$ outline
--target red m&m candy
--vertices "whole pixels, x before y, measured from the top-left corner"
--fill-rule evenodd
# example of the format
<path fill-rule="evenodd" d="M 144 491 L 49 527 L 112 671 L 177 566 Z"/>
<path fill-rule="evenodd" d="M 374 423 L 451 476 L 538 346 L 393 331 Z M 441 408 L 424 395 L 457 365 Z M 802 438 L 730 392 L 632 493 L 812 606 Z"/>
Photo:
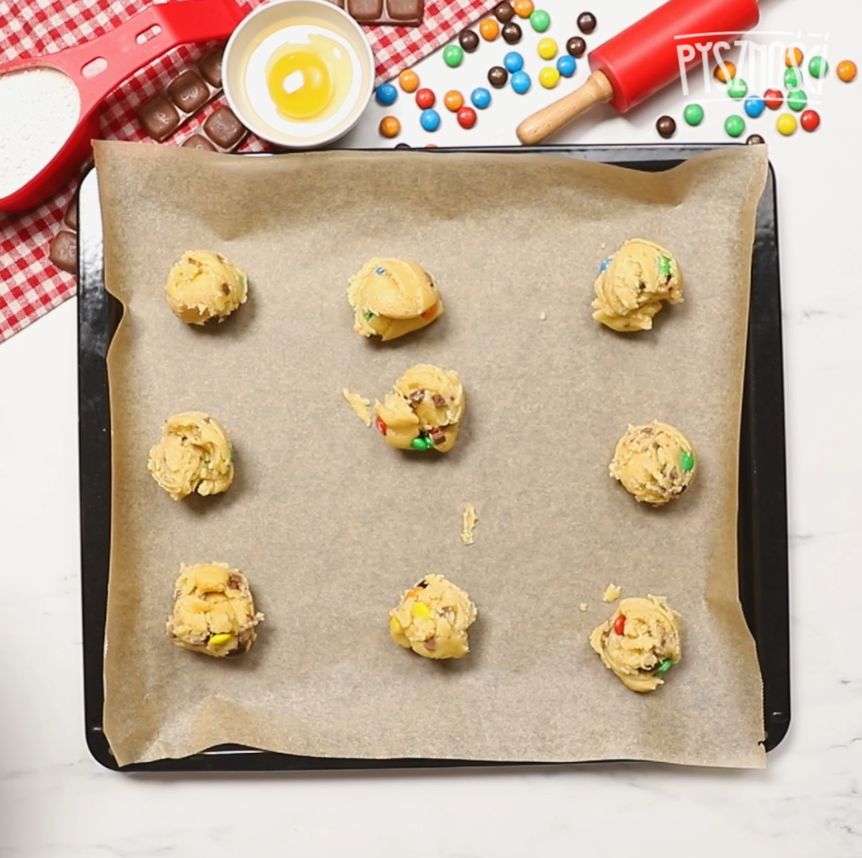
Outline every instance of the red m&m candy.
<path fill-rule="evenodd" d="M 419 108 L 424 110 L 432 108 L 436 101 L 436 97 L 432 90 L 423 87 L 416 92 L 416 102 Z"/>
<path fill-rule="evenodd" d="M 803 129 L 807 132 L 813 132 L 819 127 L 821 120 L 819 113 L 813 109 L 808 109 L 801 114 L 800 123 Z"/>
<path fill-rule="evenodd" d="M 780 90 L 774 89 L 769 89 L 765 91 L 763 98 L 767 107 L 772 110 L 777 110 L 783 105 L 783 94 Z"/>
<path fill-rule="evenodd" d="M 616 619 L 613 627 L 614 631 L 618 636 L 622 636 L 624 634 L 626 618 L 623 614 L 619 614 Z"/>
<path fill-rule="evenodd" d="M 472 128 L 476 123 L 477 119 L 477 114 L 473 108 L 464 106 L 458 110 L 456 116 L 458 122 L 461 127 L 468 129 Z"/>

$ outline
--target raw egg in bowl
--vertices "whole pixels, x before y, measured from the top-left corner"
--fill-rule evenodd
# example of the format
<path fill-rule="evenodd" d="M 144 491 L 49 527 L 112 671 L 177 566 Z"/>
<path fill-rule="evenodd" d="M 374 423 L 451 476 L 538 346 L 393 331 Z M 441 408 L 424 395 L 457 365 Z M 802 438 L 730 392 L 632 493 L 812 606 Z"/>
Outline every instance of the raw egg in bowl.
<path fill-rule="evenodd" d="M 369 45 L 361 29 L 349 15 L 325 0 L 277 0 L 260 7 L 246 17 L 232 34 L 223 56 L 223 83 L 227 101 L 243 123 L 257 135 L 279 146 L 293 148 L 308 148 L 323 145 L 343 135 L 354 126 L 371 97 L 374 79 L 374 61 Z"/>

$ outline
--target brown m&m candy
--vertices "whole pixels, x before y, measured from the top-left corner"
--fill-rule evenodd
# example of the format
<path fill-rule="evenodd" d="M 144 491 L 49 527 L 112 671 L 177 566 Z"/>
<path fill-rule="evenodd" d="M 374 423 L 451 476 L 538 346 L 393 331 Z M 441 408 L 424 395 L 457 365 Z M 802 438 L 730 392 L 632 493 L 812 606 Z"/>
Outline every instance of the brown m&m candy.
<path fill-rule="evenodd" d="M 475 31 L 467 29 L 463 31 L 459 34 L 459 41 L 460 45 L 465 52 L 472 53 L 478 48 L 480 40 L 478 35 Z"/>
<path fill-rule="evenodd" d="M 515 13 L 512 5 L 508 2 L 501 2 L 493 9 L 493 13 L 500 23 L 507 23 L 513 18 Z"/>
<path fill-rule="evenodd" d="M 504 41 L 511 45 L 519 43 L 522 37 L 522 29 L 518 24 L 512 21 L 503 25 L 502 34 Z"/>
<path fill-rule="evenodd" d="M 508 79 L 508 72 L 501 66 L 495 66 L 490 68 L 487 75 L 489 83 L 495 88 L 500 89 L 504 87 Z"/>
<path fill-rule="evenodd" d="M 656 128 L 659 134 L 663 138 L 668 139 L 674 135 L 677 126 L 675 121 L 670 115 L 663 115 L 656 121 Z"/>
<path fill-rule="evenodd" d="M 751 145 L 755 145 L 764 144 L 765 142 L 764 138 L 758 134 L 750 134 L 746 139 L 746 144 Z"/>
<path fill-rule="evenodd" d="M 595 29 L 597 25 L 596 17 L 591 12 L 583 12 L 578 16 L 577 25 L 580 31 L 585 34 L 591 34 Z"/>
<path fill-rule="evenodd" d="M 567 53 L 576 58 L 582 57 L 586 50 L 587 45 L 584 39 L 579 36 L 572 36 L 566 43 L 566 47 Z"/>

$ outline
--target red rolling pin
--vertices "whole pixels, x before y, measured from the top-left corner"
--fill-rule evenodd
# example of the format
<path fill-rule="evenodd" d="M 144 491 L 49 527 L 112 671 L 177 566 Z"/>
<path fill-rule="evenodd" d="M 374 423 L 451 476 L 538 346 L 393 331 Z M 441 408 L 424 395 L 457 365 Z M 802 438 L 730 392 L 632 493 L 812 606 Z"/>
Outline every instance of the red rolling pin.
<path fill-rule="evenodd" d="M 717 43 L 734 41 L 737 35 L 755 26 L 760 18 L 757 0 L 670 0 L 656 10 L 592 51 L 588 56 L 591 73 L 586 83 L 577 90 L 530 116 L 518 126 L 517 135 L 522 144 L 537 144 L 595 104 L 608 102 L 619 111 L 624 113 L 679 77 L 681 61 L 687 69 L 700 64 Z"/>

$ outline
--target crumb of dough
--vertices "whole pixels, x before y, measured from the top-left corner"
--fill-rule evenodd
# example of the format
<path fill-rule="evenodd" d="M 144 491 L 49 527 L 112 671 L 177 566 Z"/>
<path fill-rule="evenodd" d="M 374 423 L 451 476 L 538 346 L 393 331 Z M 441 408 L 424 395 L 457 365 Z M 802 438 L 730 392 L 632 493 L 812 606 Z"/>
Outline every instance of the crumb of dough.
<path fill-rule="evenodd" d="M 342 393 L 343 397 L 354 412 L 366 426 L 370 428 L 372 419 L 370 408 L 371 403 L 369 399 L 363 397 L 358 393 L 351 391 L 347 388 L 343 388 Z"/>
<path fill-rule="evenodd" d="M 622 592 L 621 587 L 612 583 L 606 587 L 602 597 L 604 603 L 609 603 L 618 600 Z"/>
<path fill-rule="evenodd" d="M 540 321 L 544 321 L 547 320 L 547 313 L 543 311 L 539 314 L 539 317 L 538 317 Z"/>
<path fill-rule="evenodd" d="M 588 609 L 588 603 L 584 602 L 580 602 L 578 607 L 581 612 L 586 612 Z"/>
<path fill-rule="evenodd" d="M 465 546 L 474 545 L 474 533 L 476 525 L 479 519 L 476 509 L 473 505 L 467 505 L 463 511 L 462 520 L 462 530 L 460 536 L 461 540 Z"/>

